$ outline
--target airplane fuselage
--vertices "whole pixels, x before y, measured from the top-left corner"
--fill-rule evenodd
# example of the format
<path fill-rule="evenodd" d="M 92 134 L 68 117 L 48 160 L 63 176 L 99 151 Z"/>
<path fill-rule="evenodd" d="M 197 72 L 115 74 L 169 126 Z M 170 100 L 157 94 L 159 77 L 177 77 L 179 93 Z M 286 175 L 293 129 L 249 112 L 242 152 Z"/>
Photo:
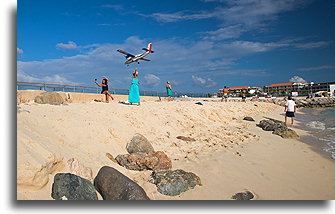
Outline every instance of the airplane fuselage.
<path fill-rule="evenodd" d="M 140 59 L 145 57 L 146 56 L 150 53 L 148 50 L 147 52 L 140 54 L 134 56 L 136 57 L 129 57 L 129 58 L 125 63 L 125 64 L 129 64 L 134 62 L 138 62 L 139 59 L 140 61 Z"/>
<path fill-rule="evenodd" d="M 127 59 L 125 63 L 126 64 L 128 65 L 134 62 L 140 63 L 137 61 L 141 60 L 146 61 L 150 61 L 150 60 L 143 57 L 147 56 L 150 52 L 151 53 L 155 52 L 152 49 L 152 43 L 149 43 L 147 48 L 145 48 L 141 49 L 146 51 L 146 52 L 136 55 L 131 54 L 125 51 L 118 49 L 117 51 L 125 55 L 126 55 L 126 59 Z"/>

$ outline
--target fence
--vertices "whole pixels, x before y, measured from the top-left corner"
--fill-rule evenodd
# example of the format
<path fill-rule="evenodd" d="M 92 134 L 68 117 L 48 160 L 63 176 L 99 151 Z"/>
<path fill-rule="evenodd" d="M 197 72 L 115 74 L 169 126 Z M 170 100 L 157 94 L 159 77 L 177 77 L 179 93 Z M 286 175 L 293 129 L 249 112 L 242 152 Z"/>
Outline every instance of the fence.
<path fill-rule="evenodd" d="M 85 86 L 81 85 L 70 85 L 62 84 L 44 83 L 24 82 L 18 81 L 17 84 L 17 90 L 34 90 L 57 91 L 69 92 L 86 93 L 97 93 L 97 94 L 101 93 L 101 88 L 96 86 L 96 87 Z M 178 92 L 174 91 L 172 96 L 178 97 L 182 96 L 195 97 L 199 97 L 203 98 L 210 97 L 210 93 L 182 92 Z M 149 96 L 166 97 L 167 95 L 165 92 L 153 91 L 140 90 L 140 95 L 143 96 Z M 129 93 L 129 89 L 123 89 L 109 88 L 110 94 L 128 95 Z"/>

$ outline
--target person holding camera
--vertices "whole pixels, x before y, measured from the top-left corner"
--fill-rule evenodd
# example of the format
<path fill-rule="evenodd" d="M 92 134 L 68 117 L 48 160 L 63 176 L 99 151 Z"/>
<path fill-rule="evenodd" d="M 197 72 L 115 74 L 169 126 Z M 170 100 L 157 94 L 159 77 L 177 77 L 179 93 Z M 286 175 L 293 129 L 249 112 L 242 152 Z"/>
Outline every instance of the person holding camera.
<path fill-rule="evenodd" d="M 102 82 L 100 85 L 97 81 L 97 79 L 94 80 L 94 81 L 99 87 L 103 87 L 102 88 L 101 94 L 105 94 L 106 98 L 106 102 L 109 103 L 109 97 L 113 100 L 114 100 L 113 96 L 110 93 L 108 89 L 108 85 L 109 79 L 107 77 L 103 76 L 102 75 L 103 80 L 102 78 Z"/>

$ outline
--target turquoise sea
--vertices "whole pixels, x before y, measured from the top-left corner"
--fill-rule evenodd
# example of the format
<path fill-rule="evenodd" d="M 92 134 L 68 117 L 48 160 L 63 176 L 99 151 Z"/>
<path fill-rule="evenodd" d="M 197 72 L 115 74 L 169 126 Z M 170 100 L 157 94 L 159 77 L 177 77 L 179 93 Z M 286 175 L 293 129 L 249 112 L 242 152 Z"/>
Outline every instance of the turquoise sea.
<path fill-rule="evenodd" d="M 302 141 L 310 145 L 310 146 L 324 155 L 335 160 L 335 106 L 330 108 L 306 108 L 300 109 L 296 116 L 296 120 L 300 122 L 299 128 L 306 130 L 312 136 L 308 137 L 302 137 Z"/>

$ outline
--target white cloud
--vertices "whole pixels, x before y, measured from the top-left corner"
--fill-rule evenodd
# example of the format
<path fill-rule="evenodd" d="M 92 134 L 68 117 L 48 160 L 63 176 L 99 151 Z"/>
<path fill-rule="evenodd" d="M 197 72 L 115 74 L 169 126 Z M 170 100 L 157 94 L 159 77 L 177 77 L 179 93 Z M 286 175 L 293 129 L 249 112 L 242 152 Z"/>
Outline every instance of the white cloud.
<path fill-rule="evenodd" d="M 203 88 L 211 88 L 217 86 L 218 83 L 209 78 L 205 79 L 194 75 L 192 75 L 192 79 L 194 84 L 199 86 Z"/>
<path fill-rule="evenodd" d="M 206 10 L 194 12 L 191 13 L 187 11 L 180 11 L 172 13 L 154 13 L 150 15 L 147 15 L 147 17 L 151 17 L 161 22 L 174 22 L 186 20 L 195 20 L 212 18 L 216 18 L 223 21 L 222 25 L 223 24 L 244 24 L 244 26 L 248 26 L 256 24 L 269 20 L 275 19 L 281 13 L 293 10 L 302 7 L 310 2 L 309 0 L 280 0 L 282 1 L 274 0 L 217 0 L 219 1 L 211 0 L 203 2 L 219 2 L 223 4 L 210 11 L 206 11 Z"/>
<path fill-rule="evenodd" d="M 151 74 L 147 74 L 142 78 L 144 78 L 143 85 L 147 87 L 152 88 L 158 86 L 160 83 L 160 78 L 155 75 Z"/>
<path fill-rule="evenodd" d="M 69 43 L 60 43 L 56 44 L 56 47 L 60 49 L 75 49 L 79 48 L 75 42 L 71 41 L 67 42 Z"/>
<path fill-rule="evenodd" d="M 18 48 L 17 49 L 17 54 L 23 54 L 24 53 L 22 49 Z"/>
<path fill-rule="evenodd" d="M 153 18 L 160 22 L 174 22 L 188 20 L 196 20 L 212 18 L 216 16 L 216 14 L 214 13 L 203 11 L 197 13 L 193 13 L 189 14 L 188 13 L 184 11 L 179 11 L 181 12 L 171 13 L 154 13 L 150 15 L 142 15 L 144 16 Z"/>
<path fill-rule="evenodd" d="M 301 71 L 312 71 L 325 70 L 334 69 L 334 67 L 329 65 L 323 65 L 325 66 L 310 67 L 303 68 L 299 68 L 296 70 Z"/>
<path fill-rule="evenodd" d="M 302 78 L 303 77 L 296 76 L 294 76 L 288 80 L 291 82 L 300 83 L 306 83 L 307 81 Z"/>
<path fill-rule="evenodd" d="M 221 40 L 233 38 L 239 38 L 242 33 L 245 32 L 245 28 L 244 30 L 241 25 L 234 25 L 230 26 L 224 27 L 217 29 L 219 30 L 203 32 L 207 35 L 202 38 L 206 39 L 217 40 Z"/>
<path fill-rule="evenodd" d="M 122 43 L 118 44 L 90 44 L 81 46 L 81 53 L 73 56 L 37 61 L 18 61 L 22 74 L 26 74 L 25 79 L 34 78 L 53 81 L 51 77 L 59 76 L 65 78 L 65 80 L 58 79 L 58 81 L 82 82 L 88 85 L 95 86 L 91 81 L 102 76 L 108 76 L 111 80 L 112 86 L 116 88 L 128 88 L 130 84 L 128 80 L 134 68 L 138 66 L 140 71 L 139 79 L 143 84 L 143 88 L 149 88 L 157 90 L 162 90 L 161 84 L 168 80 L 179 80 L 176 84 L 181 83 L 177 88 L 188 88 L 193 83 L 203 88 L 214 87 L 218 78 L 222 79 L 226 75 L 234 76 L 251 75 L 254 77 L 267 75 L 267 72 L 261 67 L 253 69 L 238 70 L 235 67 L 240 58 L 256 53 L 262 53 L 275 50 L 281 48 L 292 47 L 294 41 L 283 41 L 266 43 L 247 41 L 221 42 L 209 40 L 204 40 L 195 42 L 172 39 L 152 41 L 155 53 L 151 54 L 146 57 L 152 61 L 148 62 L 141 61 L 139 65 L 132 63 L 129 67 L 124 64 L 125 60 L 124 56 L 115 50 L 121 49 L 133 54 L 137 54 L 142 52 L 142 48 L 147 46 L 148 42 L 135 36 L 131 36 Z M 195 75 L 190 82 L 189 75 L 190 71 Z M 212 77 L 205 79 L 202 77 Z"/>
<path fill-rule="evenodd" d="M 64 85 L 72 85 L 74 84 L 79 85 L 79 83 L 77 83 L 70 81 L 64 77 L 61 76 L 56 74 L 51 76 L 35 77 L 34 77 L 23 72 L 18 70 L 17 75 L 17 81 L 24 82 L 43 83 L 61 84 Z"/>
<path fill-rule="evenodd" d="M 197 20 L 214 18 L 221 21 L 220 27 L 216 30 L 205 32 L 209 35 L 204 37 L 207 39 L 220 40 L 232 38 L 239 38 L 242 34 L 242 33 L 257 29 L 257 30 L 267 25 L 269 21 L 278 19 L 279 15 L 285 12 L 294 10 L 310 3 L 310 0 L 233 0 L 206 0 L 203 2 L 219 2 L 220 4 L 213 10 L 205 10 L 193 12 L 185 11 L 179 11 L 171 13 L 158 12 L 149 15 L 141 14 L 136 14 L 143 16 L 152 18 L 159 22 L 176 22 L 190 20 L 196 21 Z"/>
<path fill-rule="evenodd" d="M 101 5 L 101 7 L 106 8 L 110 8 L 118 11 L 123 10 L 123 6 L 122 5 L 112 4 L 104 4 L 106 5 Z"/>
<path fill-rule="evenodd" d="M 295 47 L 301 49 L 312 49 L 317 48 L 324 47 L 330 44 L 328 43 L 330 42 L 322 41 L 317 41 L 319 42 L 314 42 L 302 43 L 298 44 L 300 43 L 295 44 Z"/>
<path fill-rule="evenodd" d="M 109 76 L 114 87 L 119 88 L 128 88 L 130 81 L 120 81 L 130 77 L 134 66 L 139 66 L 140 74 L 139 79 L 144 83 L 143 87 L 148 87 L 160 89 L 159 80 L 176 80 L 186 84 L 191 84 L 186 75 L 191 71 L 198 75 L 210 76 L 235 75 L 233 66 L 240 57 L 257 52 L 270 50 L 275 47 L 270 48 L 261 43 L 243 42 L 228 43 L 218 44 L 212 41 L 202 41 L 187 43 L 172 39 L 157 41 L 152 41 L 155 53 L 146 56 L 152 62 L 140 62 L 140 66 L 134 63 L 128 67 L 124 64 L 125 60 L 124 56 L 116 51 L 118 48 L 134 54 L 140 53 L 142 48 L 147 46 L 148 42 L 141 39 L 133 35 L 120 44 L 96 44 L 81 46 L 82 53 L 73 56 L 39 61 L 18 61 L 21 71 L 30 76 L 42 78 L 57 75 L 64 77 L 69 81 L 82 82 L 88 84 L 92 84 L 92 79 L 102 76 Z M 213 80 L 207 79 L 203 87 L 216 84 Z M 200 83 L 204 81 L 195 77 L 196 82 Z M 257 71 L 254 75 L 258 75 Z M 183 87 L 183 83 L 179 87 Z"/>

